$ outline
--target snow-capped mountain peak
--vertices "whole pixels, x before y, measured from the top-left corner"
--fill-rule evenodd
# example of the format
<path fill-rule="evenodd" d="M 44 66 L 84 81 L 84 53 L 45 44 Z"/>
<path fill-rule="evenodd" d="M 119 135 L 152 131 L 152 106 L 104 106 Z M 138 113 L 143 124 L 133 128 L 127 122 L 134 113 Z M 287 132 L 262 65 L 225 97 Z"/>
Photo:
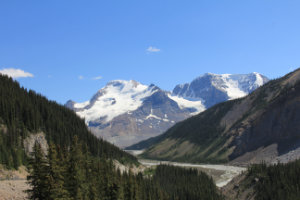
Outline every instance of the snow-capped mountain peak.
<path fill-rule="evenodd" d="M 92 121 L 101 118 L 105 118 L 105 121 L 110 121 L 115 117 L 124 113 L 135 110 L 142 105 L 143 99 L 151 95 L 157 91 L 151 87 L 142 84 L 133 80 L 128 81 L 122 80 L 115 80 L 109 82 L 105 87 L 101 89 L 93 96 L 91 100 L 81 103 L 74 103 L 73 106 L 76 112 L 80 117 L 85 118 L 86 122 Z"/>
<path fill-rule="evenodd" d="M 251 92 L 262 85 L 268 81 L 266 77 L 256 72 L 248 74 L 220 74 L 206 73 L 200 76 L 195 79 L 190 83 L 182 84 L 176 86 L 173 91 L 171 95 L 183 97 L 187 99 L 196 100 L 202 100 L 206 107 L 210 107 L 215 104 L 227 100 L 239 98 L 244 96 Z"/>

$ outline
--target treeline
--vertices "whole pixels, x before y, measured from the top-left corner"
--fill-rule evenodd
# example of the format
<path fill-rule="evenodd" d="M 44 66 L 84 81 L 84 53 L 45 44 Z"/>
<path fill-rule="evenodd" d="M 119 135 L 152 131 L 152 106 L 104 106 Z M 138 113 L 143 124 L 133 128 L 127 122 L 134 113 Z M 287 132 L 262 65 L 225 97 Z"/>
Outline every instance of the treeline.
<path fill-rule="evenodd" d="M 144 179 L 142 174 L 135 176 L 131 173 L 126 173 L 122 174 L 115 169 L 111 160 L 100 159 L 89 155 L 86 146 L 79 143 L 77 138 L 75 137 L 74 142 L 70 149 L 60 149 L 54 145 L 50 145 L 48 156 L 44 155 L 39 144 L 36 144 L 34 148 L 33 157 L 30 161 L 30 175 L 28 176 L 28 180 L 32 188 L 27 191 L 29 195 L 29 199 L 40 200 L 51 200 L 62 199 L 75 200 L 82 199 L 91 200 L 95 199 L 106 200 L 113 200 L 122 199 L 127 200 L 150 199 L 165 199 L 163 194 L 159 189 L 154 186 L 153 182 L 149 179 Z"/>
<path fill-rule="evenodd" d="M 101 159 L 90 156 L 85 145 L 80 144 L 75 136 L 73 144 L 69 150 L 65 148 L 62 149 L 54 145 L 50 145 L 48 156 L 44 155 L 40 145 L 36 143 L 30 164 L 30 173 L 28 180 L 32 187 L 28 192 L 30 199 L 41 199 L 45 200 L 66 199 L 74 200 L 81 199 L 86 199 L 91 200 L 95 199 L 106 200 L 172 200 L 194 200 L 202 199 L 217 200 L 222 198 L 217 193 L 216 187 L 211 179 L 203 173 L 199 173 L 195 170 L 186 170 L 181 168 L 169 166 L 158 166 L 155 174 L 153 178 L 145 177 L 141 174 L 135 175 L 130 172 L 121 174 L 120 171 L 116 170 L 111 161 Z"/>
<path fill-rule="evenodd" d="M 247 176 L 255 185 L 254 187 L 256 196 L 255 197 L 256 200 L 293 200 L 300 199 L 300 160 L 298 160 L 293 162 L 285 164 L 277 164 L 269 166 L 265 164 L 256 164 L 249 167 Z"/>
<path fill-rule="evenodd" d="M 40 132 L 45 132 L 48 143 L 51 142 L 60 146 L 70 146 L 73 137 L 76 135 L 80 141 L 82 141 L 86 144 L 89 151 L 92 155 L 104 158 L 113 158 L 123 162 L 137 162 L 135 157 L 128 154 L 107 142 L 97 138 L 92 134 L 88 130 L 83 119 L 81 119 L 72 111 L 56 103 L 56 102 L 47 100 L 44 96 L 38 94 L 31 90 L 28 91 L 20 86 L 17 82 L 6 76 L 0 75 L 0 164 L 3 164 L 10 168 L 12 167 L 16 168 L 21 165 L 27 163 L 27 157 L 24 152 L 23 141 L 29 134 Z"/>

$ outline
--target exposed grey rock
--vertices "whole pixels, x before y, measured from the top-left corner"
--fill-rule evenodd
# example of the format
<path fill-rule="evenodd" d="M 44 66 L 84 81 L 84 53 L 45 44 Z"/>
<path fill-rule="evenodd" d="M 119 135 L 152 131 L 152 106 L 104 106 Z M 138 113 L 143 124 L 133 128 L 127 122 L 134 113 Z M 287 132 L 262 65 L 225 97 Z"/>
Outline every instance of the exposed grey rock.
<path fill-rule="evenodd" d="M 45 156 L 46 155 L 48 154 L 48 149 L 49 147 L 47 141 L 43 132 L 38 132 L 40 133 L 32 134 L 31 134 L 23 141 L 25 153 L 29 156 L 33 152 L 33 148 L 36 142 L 41 145 L 42 150 Z"/>

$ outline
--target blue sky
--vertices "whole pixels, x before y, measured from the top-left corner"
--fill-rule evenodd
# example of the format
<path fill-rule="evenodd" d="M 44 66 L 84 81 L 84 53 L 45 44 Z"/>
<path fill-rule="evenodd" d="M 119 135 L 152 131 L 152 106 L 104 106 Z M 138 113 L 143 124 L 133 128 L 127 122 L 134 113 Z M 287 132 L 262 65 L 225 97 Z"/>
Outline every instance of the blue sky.
<path fill-rule="evenodd" d="M 24 86 L 34 90 L 60 103 L 64 103 L 68 100 L 83 101 L 87 100 L 99 89 L 109 81 L 115 79 L 136 80 L 144 84 L 149 84 L 153 83 L 166 90 L 171 90 L 176 84 L 189 82 L 196 77 L 206 72 L 219 73 L 249 73 L 255 71 L 263 74 L 271 78 L 277 78 L 300 66 L 300 1 L 292 0 L 281 1 L 273 0 L 225 0 L 221 1 L 211 0 L 184 1 L 174 0 L 120 0 L 94 1 L 56 0 L 47 1 L 31 0 L 8 1 L 0 0 L 0 70 L 15 69 L 20 69 L 31 74 L 24 75 L 29 77 L 16 79 Z"/>

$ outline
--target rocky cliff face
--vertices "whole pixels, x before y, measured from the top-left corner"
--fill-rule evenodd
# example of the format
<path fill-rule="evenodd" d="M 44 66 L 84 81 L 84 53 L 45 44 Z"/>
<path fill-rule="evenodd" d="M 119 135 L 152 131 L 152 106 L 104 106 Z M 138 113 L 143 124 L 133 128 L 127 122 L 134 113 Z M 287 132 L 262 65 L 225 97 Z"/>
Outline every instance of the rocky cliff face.
<path fill-rule="evenodd" d="M 42 132 L 41 132 L 34 134 L 30 134 L 27 138 L 23 140 L 24 149 L 26 154 L 29 156 L 30 156 L 33 151 L 33 150 L 35 143 L 37 143 L 42 146 L 41 147 L 44 154 L 45 155 L 49 154 L 48 153 L 48 149 L 49 147 L 44 133 Z"/>
<path fill-rule="evenodd" d="M 144 156 L 150 158 L 160 159 L 183 160 L 193 162 L 209 161 L 214 162 L 251 163 L 257 163 L 263 160 L 270 163 L 280 161 L 286 162 L 300 157 L 299 151 L 300 147 L 300 126 L 299 122 L 300 118 L 300 69 L 280 79 L 271 81 L 258 89 L 246 97 L 238 100 L 229 101 L 215 106 L 198 115 L 178 124 L 163 135 L 159 137 L 145 153 Z"/>

